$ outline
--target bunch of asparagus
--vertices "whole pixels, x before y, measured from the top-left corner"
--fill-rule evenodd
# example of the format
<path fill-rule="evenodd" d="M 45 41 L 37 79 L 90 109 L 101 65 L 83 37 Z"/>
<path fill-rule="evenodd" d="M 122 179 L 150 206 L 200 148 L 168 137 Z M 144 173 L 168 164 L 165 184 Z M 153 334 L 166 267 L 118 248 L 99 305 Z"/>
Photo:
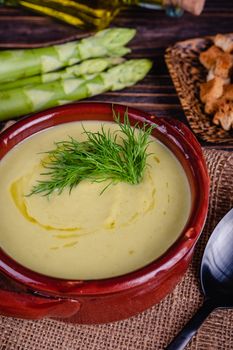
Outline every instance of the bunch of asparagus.
<path fill-rule="evenodd" d="M 47 108 L 68 103 L 77 100 L 79 100 L 105 92 L 119 90 L 129 86 L 133 85 L 144 77 L 150 69 L 152 65 L 151 61 L 146 59 L 137 59 L 125 61 L 122 56 L 131 51 L 125 45 L 135 36 L 135 30 L 127 28 L 112 28 L 100 32 L 93 36 L 74 42 L 42 48 L 28 50 L 10 50 L 0 52 L 0 120 L 4 120 L 43 110 Z"/>

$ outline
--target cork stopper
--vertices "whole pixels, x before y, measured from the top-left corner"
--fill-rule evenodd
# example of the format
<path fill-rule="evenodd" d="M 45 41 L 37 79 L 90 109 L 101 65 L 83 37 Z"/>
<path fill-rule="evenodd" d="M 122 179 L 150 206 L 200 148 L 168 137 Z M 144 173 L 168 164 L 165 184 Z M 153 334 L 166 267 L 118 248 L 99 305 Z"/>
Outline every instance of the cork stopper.
<path fill-rule="evenodd" d="M 206 0 L 163 0 L 164 7 L 165 6 L 171 6 L 171 5 L 180 7 L 181 8 L 184 10 L 189 12 L 195 15 L 200 15 L 204 7 L 205 1 Z"/>

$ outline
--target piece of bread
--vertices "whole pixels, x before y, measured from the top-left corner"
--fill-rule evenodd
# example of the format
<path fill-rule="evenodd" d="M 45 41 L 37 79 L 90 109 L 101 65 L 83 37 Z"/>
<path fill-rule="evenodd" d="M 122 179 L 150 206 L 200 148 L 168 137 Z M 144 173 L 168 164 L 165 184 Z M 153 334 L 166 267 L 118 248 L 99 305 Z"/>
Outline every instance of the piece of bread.
<path fill-rule="evenodd" d="M 218 47 L 220 48 L 225 52 L 229 53 L 233 51 L 233 36 L 230 36 L 221 34 L 217 34 L 214 39 L 214 44 Z"/>
<path fill-rule="evenodd" d="M 225 98 L 223 99 L 228 100 L 233 101 L 233 84 L 227 84 L 229 85 L 224 85 L 222 98 Z"/>
<path fill-rule="evenodd" d="M 222 54 L 217 57 L 213 71 L 214 76 L 218 76 L 224 78 L 222 79 L 226 79 L 229 78 L 233 64 L 233 57 L 232 55 L 228 53 L 223 53 L 225 54 Z"/>
<path fill-rule="evenodd" d="M 212 114 L 218 111 L 225 103 L 229 103 L 229 101 L 232 101 L 233 103 L 233 84 L 223 85 L 223 93 L 221 97 L 217 99 L 208 99 L 205 105 L 205 112 L 208 114 Z"/>
<path fill-rule="evenodd" d="M 213 122 L 217 125 L 221 125 L 223 129 L 227 131 L 233 128 L 233 102 L 231 101 L 225 101 L 220 105 L 218 110 L 215 114 L 213 120 Z"/>
<path fill-rule="evenodd" d="M 222 55 L 224 52 L 220 49 L 214 45 L 207 50 L 201 53 L 199 58 L 201 63 L 202 63 L 204 67 L 208 69 L 208 70 L 215 66 L 216 61 L 218 57 Z"/>
<path fill-rule="evenodd" d="M 208 82 L 210 80 L 214 79 L 216 76 L 214 70 L 215 69 L 210 69 L 208 72 L 206 80 Z M 224 81 L 224 85 L 230 84 L 230 80 L 231 81 L 229 77 L 223 79 Z"/>
<path fill-rule="evenodd" d="M 206 80 L 207 82 L 215 78 L 214 72 L 215 71 L 211 68 L 208 72 Z"/>
<path fill-rule="evenodd" d="M 219 77 L 215 77 L 215 78 L 205 83 L 202 83 L 200 86 L 200 95 L 201 101 L 205 103 L 210 102 L 213 100 L 215 100 L 221 97 L 223 93 L 224 80 L 223 79 Z"/>
<path fill-rule="evenodd" d="M 205 107 L 204 109 L 207 114 L 214 114 L 218 109 L 218 107 L 219 99 L 215 100 L 216 99 L 211 99 L 213 100 L 210 100 L 205 103 Z"/>

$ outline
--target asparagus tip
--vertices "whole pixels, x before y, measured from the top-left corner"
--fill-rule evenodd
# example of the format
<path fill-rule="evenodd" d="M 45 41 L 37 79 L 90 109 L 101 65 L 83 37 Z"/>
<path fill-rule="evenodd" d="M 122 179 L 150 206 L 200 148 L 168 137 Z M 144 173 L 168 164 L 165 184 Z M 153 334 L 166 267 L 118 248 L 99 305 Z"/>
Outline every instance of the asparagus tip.
<path fill-rule="evenodd" d="M 151 60 L 147 59 L 131 59 L 119 65 L 109 69 L 107 72 L 107 79 L 111 81 L 111 89 L 112 91 L 119 90 L 127 86 L 131 86 L 133 85 L 144 78 L 151 68 L 153 64 Z"/>
<path fill-rule="evenodd" d="M 97 33 L 95 37 L 98 37 L 103 39 L 101 40 L 105 40 L 113 47 L 117 47 L 126 45 L 135 35 L 136 34 L 136 30 L 131 28 L 121 28 L 117 27 L 115 28 L 111 28 L 103 30 Z"/>

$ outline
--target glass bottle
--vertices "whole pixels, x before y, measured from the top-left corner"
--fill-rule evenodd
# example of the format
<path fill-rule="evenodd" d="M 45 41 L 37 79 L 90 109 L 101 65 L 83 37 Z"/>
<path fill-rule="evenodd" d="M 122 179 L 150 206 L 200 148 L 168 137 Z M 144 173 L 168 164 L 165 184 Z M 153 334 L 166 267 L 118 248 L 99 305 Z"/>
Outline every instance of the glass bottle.
<path fill-rule="evenodd" d="M 200 14 L 203 8 L 205 0 L 5 0 L 5 5 L 19 5 L 25 8 L 44 14 L 51 16 L 75 26 L 96 29 L 101 29 L 107 27 L 111 21 L 119 12 L 123 8 L 136 5 L 149 8 L 150 9 L 160 9 L 164 8 L 169 16 L 180 16 L 184 9 L 197 15 Z"/>

